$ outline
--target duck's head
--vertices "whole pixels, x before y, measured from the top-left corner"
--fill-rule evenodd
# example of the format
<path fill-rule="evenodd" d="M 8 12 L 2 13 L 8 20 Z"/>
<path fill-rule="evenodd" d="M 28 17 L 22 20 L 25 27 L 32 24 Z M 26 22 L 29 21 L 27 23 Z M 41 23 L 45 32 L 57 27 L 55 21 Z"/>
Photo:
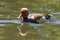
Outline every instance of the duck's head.
<path fill-rule="evenodd" d="M 20 12 L 23 16 L 27 16 L 29 12 L 28 8 L 21 8 Z"/>
<path fill-rule="evenodd" d="M 24 14 L 29 12 L 28 8 L 21 8 L 20 13 L 23 13 Z"/>

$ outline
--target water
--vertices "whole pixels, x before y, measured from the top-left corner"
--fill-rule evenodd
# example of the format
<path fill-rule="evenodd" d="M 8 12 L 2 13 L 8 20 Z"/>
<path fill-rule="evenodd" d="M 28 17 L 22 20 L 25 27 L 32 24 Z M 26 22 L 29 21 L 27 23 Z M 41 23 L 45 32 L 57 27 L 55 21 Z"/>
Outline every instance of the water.
<path fill-rule="evenodd" d="M 60 20 L 58 20 L 54 22 L 47 22 L 50 24 L 60 24 Z"/>
<path fill-rule="evenodd" d="M 54 12 L 56 13 L 52 13 L 55 14 L 60 15 L 60 12 Z"/>
<path fill-rule="evenodd" d="M 19 22 L 19 20 L 0 20 L 0 23 L 17 23 L 17 24 L 22 22 Z"/>
<path fill-rule="evenodd" d="M 6 26 L 6 24 L 1 24 L 2 23 L 12 23 L 21 24 L 21 21 L 19 20 L 0 20 L 0 27 L 1 26 Z M 57 21 L 54 21 L 50 22 L 49 20 L 48 24 L 60 24 L 60 20 L 55 20 Z M 38 24 L 32 23 L 28 23 L 28 25 L 33 26 L 43 26 L 45 24 Z"/>
<path fill-rule="evenodd" d="M 53 37 L 55 38 L 55 35 L 59 35 L 60 33 L 59 33 L 60 31 L 59 31 L 60 29 L 58 27 L 56 28 L 56 26 L 60 26 L 60 20 L 59 19 L 54 19 L 55 21 L 48 21 L 48 24 L 43 24 L 41 23 L 41 24 L 35 24 L 35 23 L 27 23 L 27 25 L 24 25 L 25 28 L 24 30 L 27 30 L 29 32 L 28 35 L 25 36 L 25 37 L 21 37 L 21 35 L 19 35 L 18 31 L 19 32 L 16 27 L 18 27 L 21 24 L 21 21 L 20 20 L 0 20 L 0 29 L 3 29 L 3 30 L 0 30 L 0 35 L 5 35 L 5 36 L 1 36 L 2 38 L 0 38 L 0 39 L 3 39 L 4 38 L 4 39 L 11 39 L 12 38 L 13 40 L 15 40 L 15 39 L 18 40 L 19 39 L 25 40 L 25 39 L 27 40 L 32 38 L 37 40 L 43 40 L 43 39 L 47 39 L 52 37 L 51 35 L 53 35 Z M 57 15 L 60 15 L 60 14 L 57 14 L 56 13 L 52 15 L 56 15 L 55 17 L 57 17 L 58 18 L 58 16 Z M 27 25 L 28 25 L 29 28 L 27 29 Z M 54 24 L 53 26 L 52 24 Z M 14 35 L 13 34 L 14 34 Z M 51 37 L 50 37 L 51 36 Z M 58 36 L 57 37 L 58 37 Z M 13 38 L 14 37 L 14 38 Z"/>
<path fill-rule="evenodd" d="M 0 20 L 0 27 L 1 26 L 6 26 L 6 24 L 1 24 L 2 23 L 13 23 L 20 24 L 22 23 L 18 20 Z M 33 26 L 43 26 L 45 24 L 38 24 L 32 23 L 28 23 L 28 25 Z M 48 22 L 48 24 L 60 24 L 60 20 L 56 20 L 58 21 Z"/>
<path fill-rule="evenodd" d="M 19 20 L 0 20 L 0 23 L 12 23 L 21 24 L 21 21 Z M 28 25 L 33 26 L 42 26 L 44 24 L 40 24 L 28 23 Z M 0 26 L 4 26 L 6 24 L 0 24 Z"/>
<path fill-rule="evenodd" d="M 32 27 L 33 26 L 43 26 L 43 24 L 39 24 L 30 23 L 28 24 Z"/>
<path fill-rule="evenodd" d="M 42 1 L 38 0 L 32 0 L 34 1 L 30 0 L 0 0 L 0 40 L 60 40 L 60 12 L 57 12 L 53 13 L 55 11 L 60 11 L 60 4 L 59 0 L 54 1 L 56 0 L 47 0 L 49 1 L 45 0 L 40 0 Z M 56 20 L 54 21 L 49 21 L 46 23 L 37 24 L 31 23 L 26 23 L 28 24 L 24 23 L 26 24 L 22 26 L 25 27 L 23 29 L 24 32 L 29 32 L 26 36 L 22 36 L 20 35 L 18 30 L 17 29 L 18 26 L 21 26 L 20 23 L 21 25 L 21 21 L 16 19 L 18 18 L 17 17 L 19 14 L 20 7 L 21 9 L 22 7 L 27 7 L 31 12 L 35 12 L 39 13 L 37 12 L 41 13 L 39 12 L 48 13 L 52 13 L 54 15 L 55 18 L 56 16 Z"/>
<path fill-rule="evenodd" d="M 0 26 L 6 26 L 6 24 L 0 24 Z"/>

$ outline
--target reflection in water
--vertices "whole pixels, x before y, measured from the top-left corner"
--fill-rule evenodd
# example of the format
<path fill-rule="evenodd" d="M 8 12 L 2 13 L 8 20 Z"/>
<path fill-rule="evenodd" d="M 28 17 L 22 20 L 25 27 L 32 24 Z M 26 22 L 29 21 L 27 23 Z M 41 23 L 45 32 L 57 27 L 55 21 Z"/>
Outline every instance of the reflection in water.
<path fill-rule="evenodd" d="M 4 15 L 0 14 L 0 17 Z"/>
<path fill-rule="evenodd" d="M 0 39 L 5 39 L 9 37 L 6 36 L 0 36 Z"/>
<path fill-rule="evenodd" d="M 0 23 L 12 23 L 21 24 L 21 21 L 19 20 L 0 20 Z M 58 20 L 56 21 L 48 22 L 48 24 L 60 24 L 60 20 Z M 43 26 L 43 24 L 40 24 L 28 23 L 29 26 Z M 5 26 L 5 24 L 0 24 L 0 26 Z"/>
<path fill-rule="evenodd" d="M 12 23 L 21 24 L 21 21 L 19 20 L 0 20 L 0 23 Z M 33 26 L 43 26 L 43 24 L 40 24 L 28 23 L 28 25 Z"/>
<path fill-rule="evenodd" d="M 22 23 L 18 21 L 20 20 L 0 20 L 0 23 L 18 23 L 16 24 Z"/>
<path fill-rule="evenodd" d="M 39 24 L 29 23 L 30 26 L 43 26 L 43 24 Z"/>
<path fill-rule="evenodd" d="M 49 22 L 47 23 L 50 24 L 60 24 L 60 20 L 56 19 L 58 20 L 55 19 L 57 18 L 54 19 L 55 21 Z M 60 13 L 60 12 L 56 12 L 52 14 L 57 15 L 57 16 L 55 17 L 60 18 L 58 16 Z M 53 18 L 52 17 L 52 19 L 53 19 Z"/>
<path fill-rule="evenodd" d="M 39 29 L 38 28 L 37 32 L 43 32 L 45 30 Z"/>
<path fill-rule="evenodd" d="M 60 12 L 54 12 L 56 13 L 52 13 L 55 14 L 60 14 Z"/>
<path fill-rule="evenodd" d="M 60 20 L 59 20 L 52 22 L 47 22 L 50 24 L 60 24 Z"/>
<path fill-rule="evenodd" d="M 6 26 L 6 24 L 0 24 L 0 26 Z"/>

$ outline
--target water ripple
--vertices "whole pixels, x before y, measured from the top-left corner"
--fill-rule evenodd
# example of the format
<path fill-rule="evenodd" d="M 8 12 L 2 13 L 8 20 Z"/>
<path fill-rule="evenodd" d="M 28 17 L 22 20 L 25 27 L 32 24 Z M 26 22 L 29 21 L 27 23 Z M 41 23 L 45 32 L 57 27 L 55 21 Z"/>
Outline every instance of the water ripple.
<path fill-rule="evenodd" d="M 0 24 L 0 26 L 6 26 L 6 24 Z"/>

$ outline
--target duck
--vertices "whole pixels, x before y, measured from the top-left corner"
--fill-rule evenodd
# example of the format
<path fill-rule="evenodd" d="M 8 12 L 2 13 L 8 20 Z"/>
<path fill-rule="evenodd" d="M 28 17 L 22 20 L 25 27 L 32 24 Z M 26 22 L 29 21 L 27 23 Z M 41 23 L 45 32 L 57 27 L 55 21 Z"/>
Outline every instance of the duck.
<path fill-rule="evenodd" d="M 39 21 L 44 20 L 50 20 L 50 19 L 53 15 L 52 14 L 48 14 L 38 13 L 30 13 L 28 8 L 21 8 L 20 10 L 20 14 L 18 15 L 18 19 L 21 20 L 22 20 L 22 24 L 23 24 L 28 22 L 35 23 L 39 23 Z M 24 34 L 23 29 L 24 28 L 21 28 L 20 26 L 16 28 L 19 30 L 19 34 L 22 36 L 26 36 L 28 33 L 29 32 L 25 32 Z M 23 26 L 24 25 L 22 25 L 22 26 Z"/>
<path fill-rule="evenodd" d="M 53 15 L 52 14 L 48 14 L 38 13 L 29 13 L 29 12 L 28 8 L 21 8 L 20 13 L 18 17 L 19 21 L 20 20 L 22 19 L 23 21 L 21 22 L 30 22 L 35 23 L 39 23 L 39 22 L 42 18 L 42 20 L 49 20 Z M 38 20 L 39 20 L 39 21 L 38 21 Z"/>

